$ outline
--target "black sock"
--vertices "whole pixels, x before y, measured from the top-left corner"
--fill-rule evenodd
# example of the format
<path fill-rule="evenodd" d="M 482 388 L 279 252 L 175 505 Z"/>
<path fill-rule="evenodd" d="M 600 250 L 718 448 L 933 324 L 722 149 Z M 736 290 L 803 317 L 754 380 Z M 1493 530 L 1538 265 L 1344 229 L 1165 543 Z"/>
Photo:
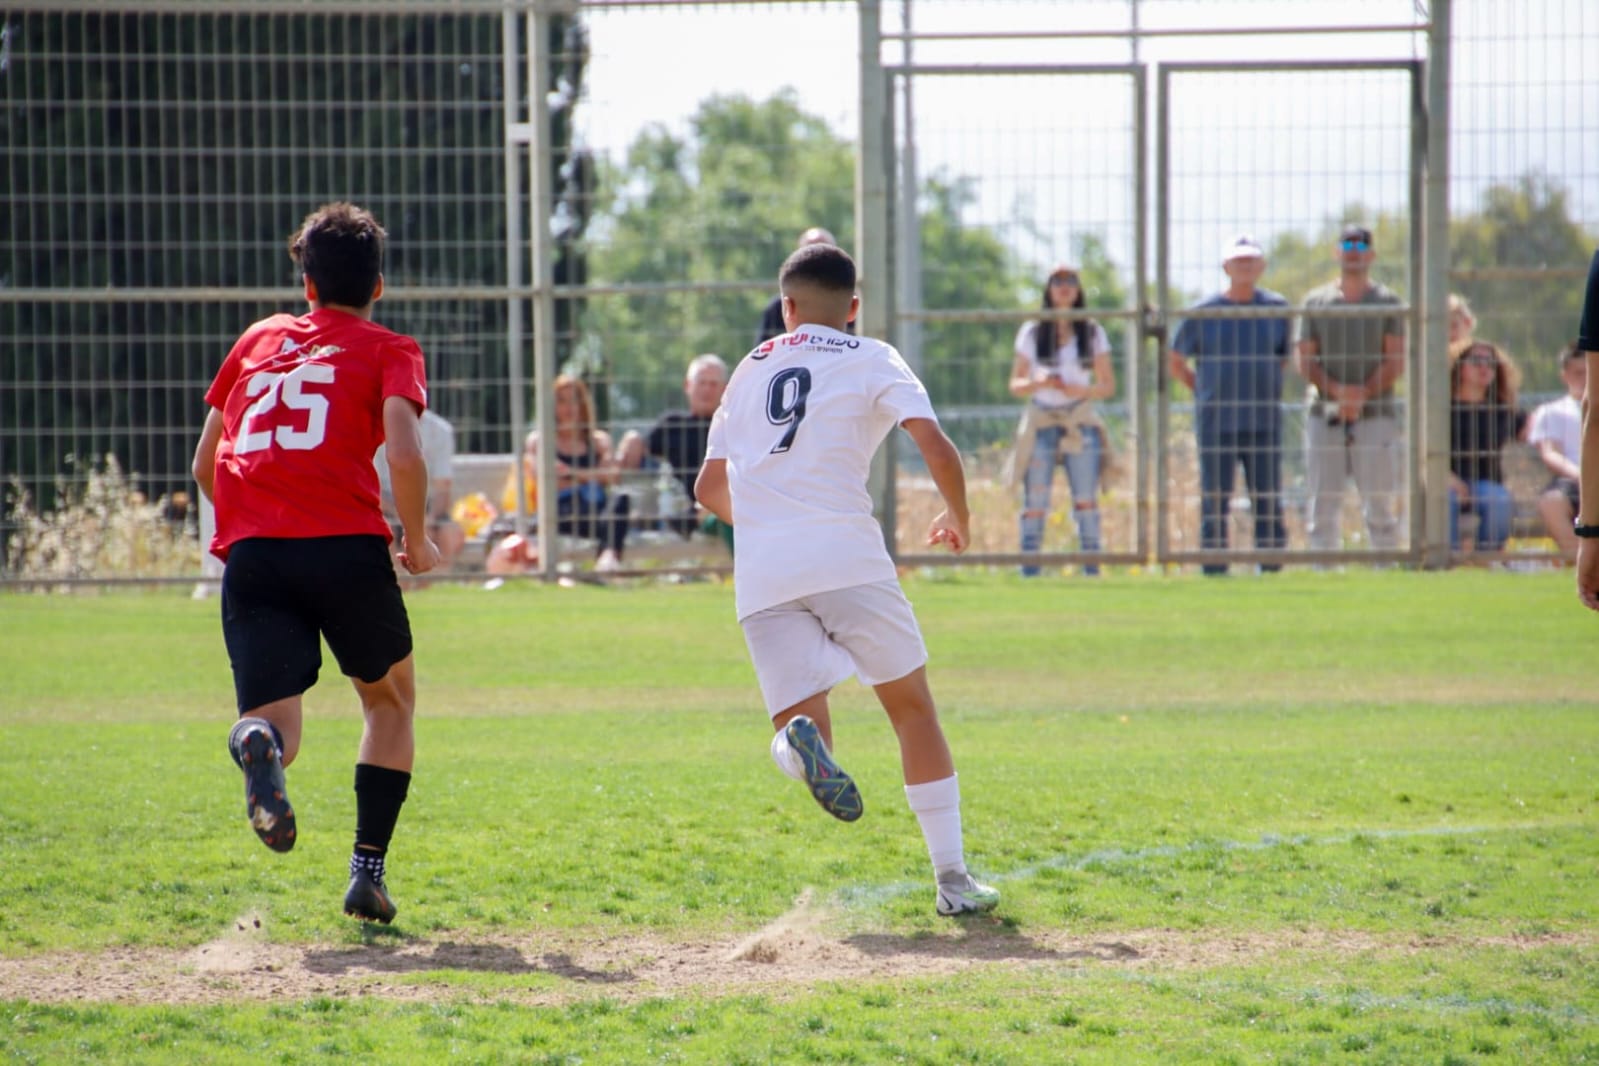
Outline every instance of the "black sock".
<path fill-rule="evenodd" d="M 260 724 L 268 728 L 280 755 L 284 749 L 282 734 L 275 725 L 261 718 L 241 715 L 230 732 L 228 740 L 228 748 L 236 764 L 242 769 L 242 762 L 237 745 L 242 738 L 242 734 L 248 731 L 251 725 Z"/>
<path fill-rule="evenodd" d="M 357 801 L 356 852 L 382 856 L 387 850 L 402 806 L 406 799 L 411 773 L 367 764 L 356 764 L 354 785 Z"/>

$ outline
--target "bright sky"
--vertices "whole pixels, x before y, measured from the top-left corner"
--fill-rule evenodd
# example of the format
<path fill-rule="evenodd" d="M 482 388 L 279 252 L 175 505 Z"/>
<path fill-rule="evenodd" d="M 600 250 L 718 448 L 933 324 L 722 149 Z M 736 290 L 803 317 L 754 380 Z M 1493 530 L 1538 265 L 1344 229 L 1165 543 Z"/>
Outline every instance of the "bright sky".
<path fill-rule="evenodd" d="M 1170 197 L 1175 283 L 1193 290 L 1216 282 L 1215 247 L 1230 232 L 1313 231 L 1351 202 L 1397 211 L 1407 202 L 1409 137 L 1409 75 L 1390 71 L 1173 75 Z M 1118 75 L 923 75 L 915 79 L 913 121 L 920 173 L 975 177 L 979 198 L 966 221 L 995 227 L 1028 260 L 1043 262 L 1069 257 L 1068 233 L 1095 232 L 1121 262 L 1131 267 L 1133 144 L 1131 80 Z M 844 138 L 855 139 L 858 125 L 857 16 L 853 3 L 807 4 L 717 4 L 588 11 L 593 53 L 581 121 L 590 147 L 615 156 L 651 122 L 678 130 L 703 100 L 719 93 L 763 99 L 786 87 Z M 1599 5 L 1589 0 L 1455 0 L 1453 211 L 1470 211 L 1483 187 L 1539 167 L 1566 183 L 1577 219 L 1599 232 L 1599 74 L 1583 68 L 1583 55 L 1599 52 Z M 1154 30 L 1219 26 L 1407 26 L 1422 21 L 1413 0 L 1144 0 L 1136 5 L 1141 27 Z M 1138 45 L 1142 62 L 1411 59 L 1426 52 L 1420 33 L 1387 33 L 1147 38 Z M 1047 27 L 1075 32 L 1126 27 L 1130 6 L 1113 0 L 916 0 L 910 13 L 917 33 Z M 917 42 L 913 59 L 920 64 L 1021 63 L 1063 65 L 1130 62 L 1133 46 L 1124 36 L 1085 40 Z M 883 0 L 884 31 L 900 29 L 904 4 Z M 897 63 L 900 46 L 890 44 L 884 58 Z"/>

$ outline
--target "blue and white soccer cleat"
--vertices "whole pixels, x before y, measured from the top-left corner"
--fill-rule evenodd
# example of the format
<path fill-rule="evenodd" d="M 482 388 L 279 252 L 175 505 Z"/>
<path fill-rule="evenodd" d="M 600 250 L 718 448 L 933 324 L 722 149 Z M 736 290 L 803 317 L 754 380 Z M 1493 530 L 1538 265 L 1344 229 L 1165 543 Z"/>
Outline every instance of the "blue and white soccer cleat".
<path fill-rule="evenodd" d="M 820 806 L 834 817 L 847 822 L 860 818 L 863 812 L 863 803 L 858 789 L 852 779 L 833 759 L 814 721 L 807 716 L 797 715 L 785 727 L 785 735 L 792 750 L 797 753 L 803 764 L 805 783 Z"/>

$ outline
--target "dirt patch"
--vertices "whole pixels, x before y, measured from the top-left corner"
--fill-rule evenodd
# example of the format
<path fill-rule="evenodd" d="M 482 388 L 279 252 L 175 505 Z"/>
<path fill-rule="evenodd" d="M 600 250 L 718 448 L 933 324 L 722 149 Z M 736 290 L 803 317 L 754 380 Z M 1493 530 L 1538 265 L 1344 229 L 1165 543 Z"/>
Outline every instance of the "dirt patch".
<path fill-rule="evenodd" d="M 1531 948 L 1563 944 L 1590 946 L 1599 941 L 1599 933 L 1470 939 L 1383 937 L 1371 934 L 1327 931 L 1224 935 L 1167 930 L 1141 930 L 1084 937 L 1065 931 L 1018 932 L 993 917 L 965 918 L 924 936 L 832 933 L 830 916 L 806 895 L 786 916 L 740 939 L 675 942 L 649 936 L 599 938 L 572 933 L 496 937 L 392 939 L 380 931 L 362 945 L 284 945 L 267 942 L 259 916 L 242 915 L 222 937 L 192 949 L 114 949 L 91 953 L 53 953 L 0 960 L 0 998 L 45 1003 L 104 1002 L 167 1004 L 294 1001 L 317 997 L 376 996 L 402 1001 L 450 1001 L 464 995 L 459 986 L 426 978 L 432 972 L 478 972 L 539 979 L 521 988 L 514 980 L 493 992 L 493 999 L 532 1004 L 563 1004 L 601 996 L 626 1002 L 661 996 L 791 991 L 825 983 L 927 977 L 975 969 L 1100 965 L 1157 972 L 1216 968 L 1288 953 L 1323 955 L 1408 954 L 1476 947 Z"/>

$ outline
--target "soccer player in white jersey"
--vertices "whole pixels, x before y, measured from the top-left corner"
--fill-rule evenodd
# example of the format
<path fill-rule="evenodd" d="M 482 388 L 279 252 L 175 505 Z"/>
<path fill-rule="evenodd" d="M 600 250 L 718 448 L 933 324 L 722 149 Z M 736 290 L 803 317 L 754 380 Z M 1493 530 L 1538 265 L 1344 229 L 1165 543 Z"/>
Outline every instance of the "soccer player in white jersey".
<path fill-rule="evenodd" d="M 793 253 L 781 267 L 779 282 L 786 333 L 755 347 L 734 371 L 713 421 L 695 495 L 706 508 L 737 531 L 734 571 L 736 608 L 775 734 L 770 751 L 780 770 L 806 784 L 821 807 L 844 822 L 860 818 L 863 803 L 856 785 L 833 759 L 828 692 L 853 674 L 873 687 L 898 736 L 908 804 L 918 819 L 934 866 L 938 914 L 992 910 L 1000 894 L 971 877 L 964 862 L 958 781 L 926 678 L 927 651 L 873 513 L 866 481 L 871 459 L 890 429 L 900 424 L 920 449 L 946 507 L 931 523 L 927 542 L 966 550 L 969 518 L 961 456 L 940 426 L 921 383 L 892 346 L 845 332 L 858 308 L 855 264 L 848 254 L 831 244 L 812 244 Z"/>

